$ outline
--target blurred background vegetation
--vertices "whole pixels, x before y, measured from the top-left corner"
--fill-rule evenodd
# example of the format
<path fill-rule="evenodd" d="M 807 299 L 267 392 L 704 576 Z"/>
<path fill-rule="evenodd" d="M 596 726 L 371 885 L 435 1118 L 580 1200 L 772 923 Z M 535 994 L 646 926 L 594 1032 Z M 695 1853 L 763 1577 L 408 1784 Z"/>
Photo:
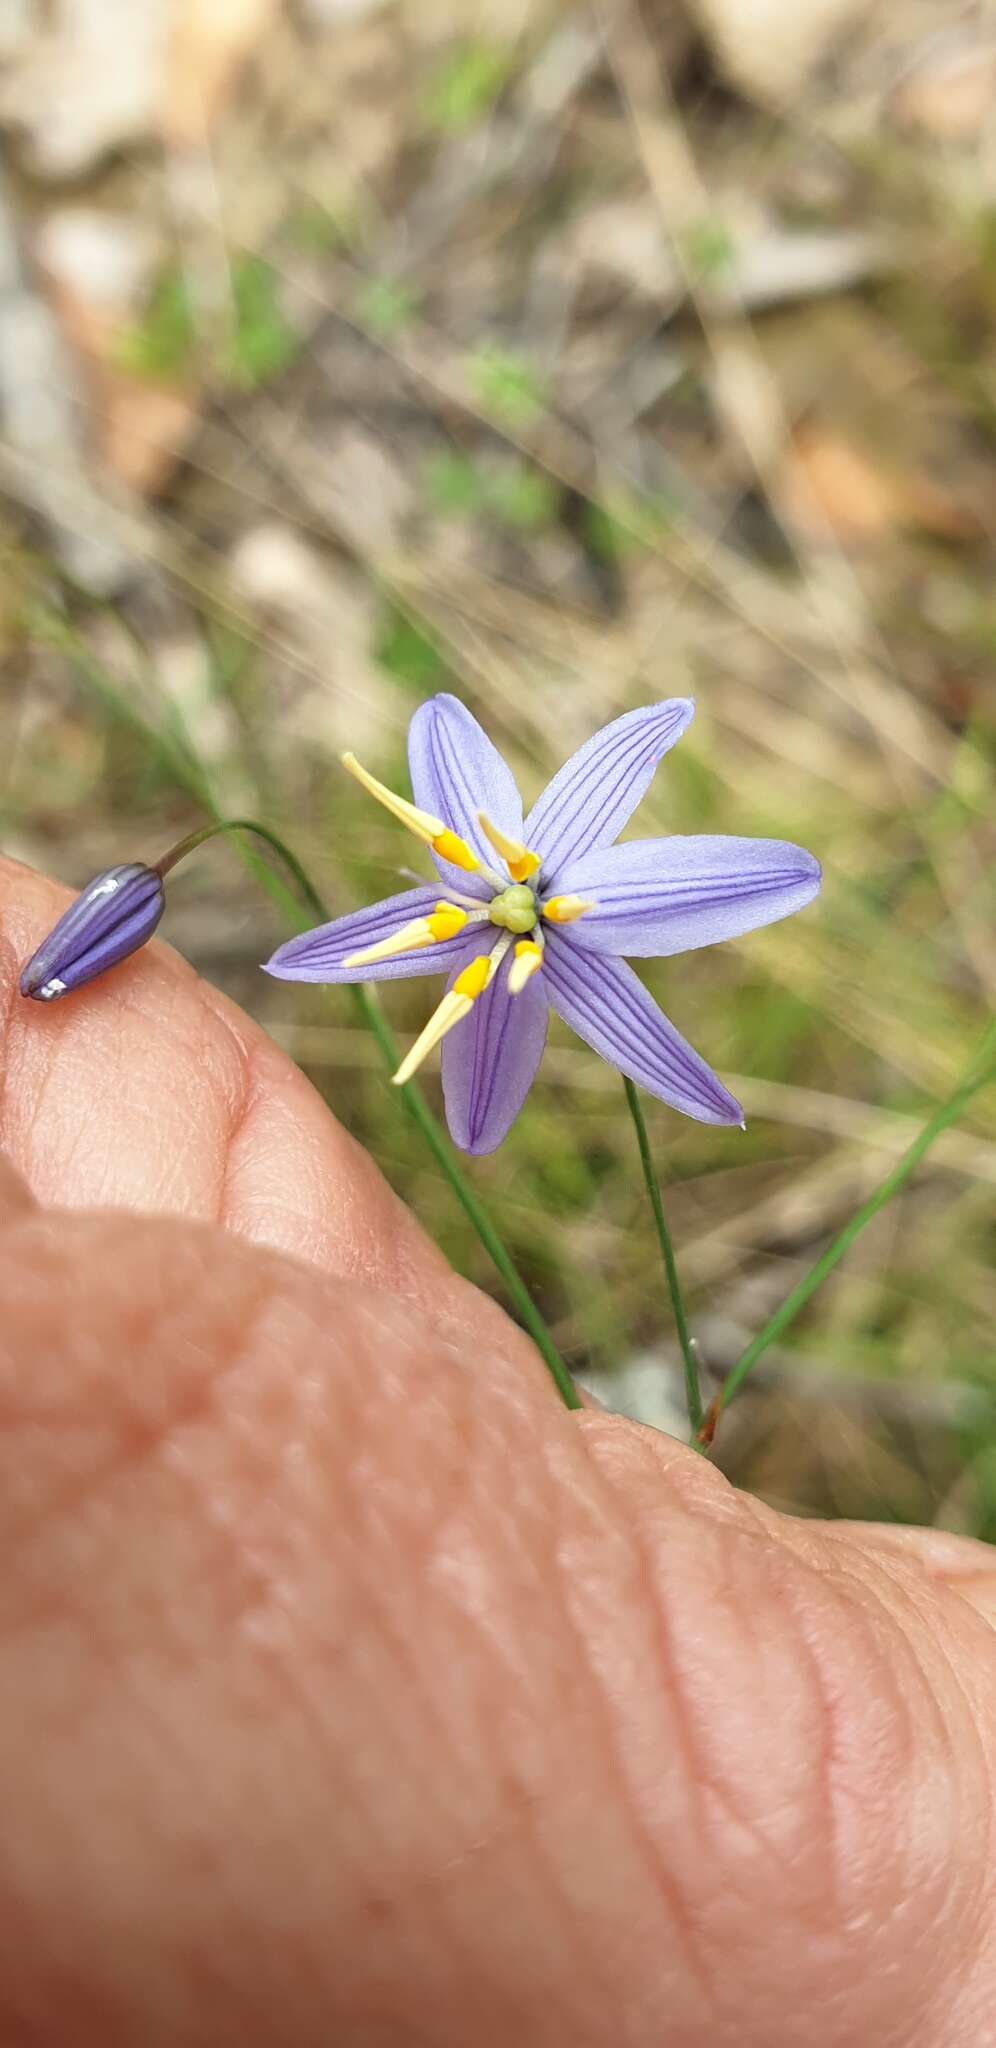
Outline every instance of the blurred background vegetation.
<path fill-rule="evenodd" d="M 426 693 L 456 689 L 510 757 L 527 798 L 589 730 L 629 706 L 672 693 L 697 697 L 695 725 L 661 770 L 636 829 L 762 833 L 802 840 L 825 862 L 824 896 L 804 916 L 735 944 L 648 967 L 665 1009 L 746 1103 L 746 1137 L 647 1109 L 709 1388 L 958 1077 L 992 1006 L 996 591 L 996 12 L 950 0 L 479 0 L 5 0 L 0 7 L 0 485 L 3 844 L 76 885 L 107 862 L 158 853 L 217 804 L 285 830 L 336 912 L 393 889 L 410 848 L 337 767 L 344 746 L 403 787 L 406 720 Z M 725 1419 L 716 1455 L 739 1480 L 796 1509 L 917 1519 L 996 1536 L 996 1282 L 993 1270 L 996 1102 L 989 1090 L 873 1225 Z M 540 1084 L 504 1149 L 471 1167 L 568 1359 L 608 1399 L 664 1424 L 676 1421 L 677 1358 L 618 1077 L 556 1025 Z M 257 966 L 283 934 L 275 911 L 230 847 L 212 845 L 173 884 L 166 936 L 264 1023 L 366 1143 L 460 1268 L 490 1287 L 488 1265 L 400 1111 L 343 994 L 269 983 Z M 425 1020 L 433 985 L 394 986 L 387 1010 L 403 1038 Z"/>

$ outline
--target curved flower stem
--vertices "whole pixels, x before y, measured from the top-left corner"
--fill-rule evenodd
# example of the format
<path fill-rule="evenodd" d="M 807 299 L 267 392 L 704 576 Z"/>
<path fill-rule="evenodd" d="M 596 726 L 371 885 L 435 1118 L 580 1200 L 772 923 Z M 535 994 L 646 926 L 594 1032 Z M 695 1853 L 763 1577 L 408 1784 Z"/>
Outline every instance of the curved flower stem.
<path fill-rule="evenodd" d="M 663 1212 L 659 1183 L 653 1164 L 646 1125 L 636 1086 L 624 1075 L 623 1080 L 628 1106 L 635 1129 L 644 1179 L 652 1209 L 683 1359 L 686 1400 L 693 1441 L 698 1439 L 704 1419 L 696 1356 L 685 1313 L 672 1243 Z"/>
<path fill-rule="evenodd" d="M 460 1170 L 446 1136 L 415 1083 L 408 1082 L 398 1091 L 407 1111 L 418 1126 L 439 1167 L 500 1276 L 521 1321 L 538 1348 L 566 1408 L 579 1409 L 582 1404 L 570 1374 L 503 1241 L 484 1208 Z M 194 848 L 214 836 L 236 831 L 249 833 L 264 841 L 277 853 L 293 877 L 307 905 L 309 915 L 321 923 L 329 921 L 329 913 L 299 860 L 272 829 L 252 819 L 221 820 L 190 835 L 156 865 L 163 874 Z M 382 1054 L 389 1074 L 395 1072 L 399 1062 L 399 1052 L 374 992 L 368 986 L 353 983 L 348 990 L 364 1024 L 370 1030 Z M 259 863 L 260 879 L 300 931 L 308 926 L 271 872 Z"/>
<path fill-rule="evenodd" d="M 727 1377 L 714 1409 L 717 1414 L 729 1403 L 758 1359 L 791 1323 L 870 1221 L 904 1184 L 939 1135 L 957 1119 L 973 1095 L 996 1076 L 996 1064 L 991 1057 L 996 1046 L 996 1021 L 989 1026 L 972 1064 L 954 1092 L 930 1117 L 900 1160 L 893 1167 L 747 1347 Z"/>
<path fill-rule="evenodd" d="M 152 865 L 163 878 L 191 852 L 214 837 L 238 831 L 251 834 L 268 844 L 278 855 L 298 886 L 311 912 L 326 922 L 328 915 L 303 866 L 291 849 L 268 827 L 257 820 L 239 818 L 215 822 L 188 835 Z"/>

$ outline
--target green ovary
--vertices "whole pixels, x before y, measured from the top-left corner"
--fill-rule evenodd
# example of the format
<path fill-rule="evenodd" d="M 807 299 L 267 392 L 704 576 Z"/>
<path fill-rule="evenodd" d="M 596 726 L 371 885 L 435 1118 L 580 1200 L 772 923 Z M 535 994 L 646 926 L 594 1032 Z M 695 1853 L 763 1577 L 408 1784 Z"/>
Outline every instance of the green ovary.
<path fill-rule="evenodd" d="M 515 934 L 527 934 L 537 921 L 537 906 L 533 891 L 523 884 L 516 884 L 507 888 L 492 900 L 488 909 L 488 915 L 491 922 Z"/>

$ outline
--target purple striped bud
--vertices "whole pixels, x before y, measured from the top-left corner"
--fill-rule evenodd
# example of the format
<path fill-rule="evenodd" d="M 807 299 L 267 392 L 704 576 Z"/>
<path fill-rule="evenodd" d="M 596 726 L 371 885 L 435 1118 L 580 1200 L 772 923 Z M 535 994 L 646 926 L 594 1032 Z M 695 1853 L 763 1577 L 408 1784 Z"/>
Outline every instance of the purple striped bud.
<path fill-rule="evenodd" d="M 143 864 L 133 863 L 107 869 L 90 882 L 66 911 L 22 971 L 19 988 L 23 996 L 49 1002 L 70 993 L 134 953 L 153 935 L 166 903 L 162 875 Z"/>

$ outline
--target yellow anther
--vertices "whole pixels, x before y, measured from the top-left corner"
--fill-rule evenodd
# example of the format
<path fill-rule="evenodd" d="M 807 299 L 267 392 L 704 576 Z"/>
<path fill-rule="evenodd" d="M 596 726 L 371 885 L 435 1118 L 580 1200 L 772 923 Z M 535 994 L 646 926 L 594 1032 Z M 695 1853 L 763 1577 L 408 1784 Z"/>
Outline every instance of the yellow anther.
<path fill-rule="evenodd" d="M 523 883 L 540 868 L 540 857 L 528 849 L 522 842 L 508 836 L 483 813 L 479 812 L 478 817 L 481 828 L 489 842 L 504 860 L 514 881 Z"/>
<path fill-rule="evenodd" d="M 415 950 L 456 936 L 468 921 L 468 913 L 454 906 L 441 902 L 433 913 L 408 922 L 392 934 L 379 941 L 348 956 L 343 963 L 348 968 L 369 965 L 411 950 Z"/>
<path fill-rule="evenodd" d="M 508 976 L 508 986 L 510 994 L 516 995 L 522 991 L 533 974 L 541 968 L 543 960 L 542 948 L 532 940 L 525 939 L 518 942 L 515 947 L 515 957 Z"/>
<path fill-rule="evenodd" d="M 492 954 L 477 956 L 456 978 L 453 989 L 455 995 L 468 998 L 472 1002 L 481 994 L 491 980 L 495 969 L 497 948 Z"/>
<path fill-rule="evenodd" d="M 366 770 L 350 751 L 341 756 L 343 766 L 364 788 L 394 816 L 426 844 L 431 846 L 435 839 L 446 832 L 445 821 L 420 809 L 388 788 Z"/>
<path fill-rule="evenodd" d="M 475 1001 L 490 983 L 508 944 L 506 940 L 500 942 L 489 955 L 476 956 L 457 977 L 452 988 L 444 997 L 394 1075 L 394 1085 L 402 1085 L 411 1079 L 426 1057 L 454 1026 L 469 1014 Z"/>
<path fill-rule="evenodd" d="M 595 907 L 592 901 L 580 898 L 574 894 L 552 898 L 542 905 L 542 913 L 545 918 L 556 924 L 566 924 L 574 921 Z"/>
<path fill-rule="evenodd" d="M 482 864 L 466 842 L 446 826 L 445 822 L 433 814 L 424 811 L 392 791 L 366 770 L 350 751 L 341 755 L 342 763 L 349 773 L 395 817 L 435 852 L 454 865 L 469 872 L 479 872 Z"/>
<path fill-rule="evenodd" d="M 481 863 L 466 842 L 450 829 L 441 827 L 429 843 L 435 853 L 452 864 L 469 872 L 479 872 Z"/>
<path fill-rule="evenodd" d="M 433 942 L 440 942 L 451 939 L 460 933 L 468 921 L 468 913 L 456 906 L 441 901 L 427 919 Z"/>

